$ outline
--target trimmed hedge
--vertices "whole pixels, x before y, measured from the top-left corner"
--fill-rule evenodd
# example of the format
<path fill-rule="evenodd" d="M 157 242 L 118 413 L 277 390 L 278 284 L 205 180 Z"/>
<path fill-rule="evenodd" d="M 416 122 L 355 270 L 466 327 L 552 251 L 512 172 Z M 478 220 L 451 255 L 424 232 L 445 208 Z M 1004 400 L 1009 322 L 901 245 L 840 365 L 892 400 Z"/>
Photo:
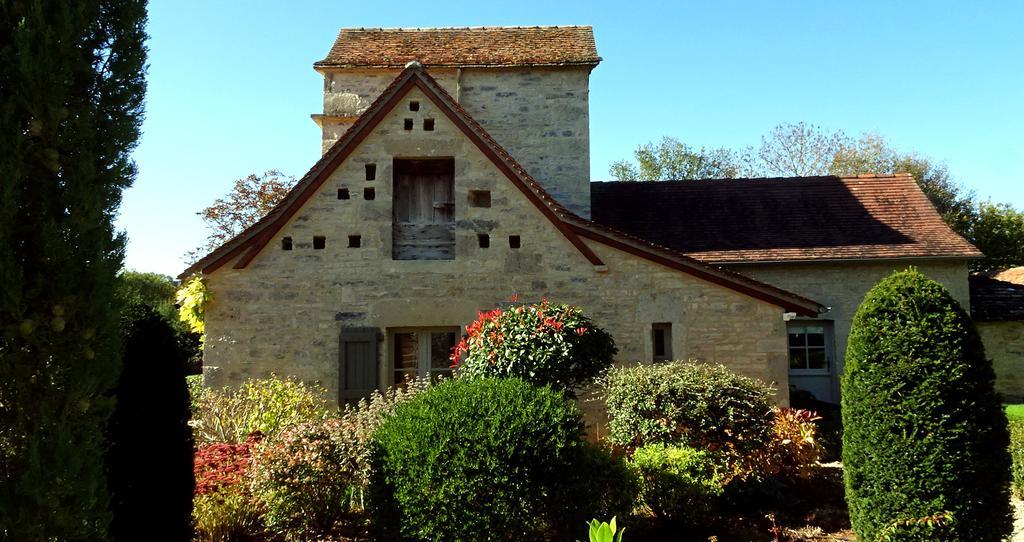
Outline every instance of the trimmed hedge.
<path fill-rule="evenodd" d="M 668 446 L 661 444 L 651 444 L 637 449 L 631 459 L 632 465 L 639 475 L 643 502 L 656 517 L 665 521 L 691 527 L 704 524 L 723 493 L 723 475 L 727 468 L 720 458 L 711 453 L 683 446 Z"/>
<path fill-rule="evenodd" d="M 628 447 L 639 447 L 649 444 L 685 445 L 697 449 L 717 451 L 737 460 L 755 455 L 767 446 L 773 437 L 772 389 L 760 381 L 738 375 L 721 365 L 709 365 L 691 362 L 671 362 L 612 369 L 603 380 L 609 417 L 609 437 L 614 443 Z"/>
<path fill-rule="evenodd" d="M 1024 420 L 1014 419 L 1010 421 L 1011 444 L 1010 449 L 1012 460 L 1012 491 L 1015 497 L 1019 499 L 1024 499 Z"/>
<path fill-rule="evenodd" d="M 629 483 L 615 479 L 611 458 L 596 461 L 595 450 L 582 441 L 583 425 L 578 408 L 561 393 L 508 377 L 448 380 L 400 407 L 373 435 L 371 460 L 373 464 L 369 500 L 379 540 L 424 540 L 458 542 L 535 540 L 547 537 L 562 540 L 590 517 L 623 514 L 629 509 L 608 510 L 608 495 Z"/>
<path fill-rule="evenodd" d="M 892 274 L 869 291 L 853 320 L 842 384 L 843 457 L 846 494 L 853 526 L 861 540 L 873 541 L 892 526 L 950 511 L 953 521 L 942 529 L 922 535 L 908 534 L 900 540 L 997 542 L 1010 533 L 1009 474 L 1010 465 L 1006 419 L 994 388 L 994 373 L 971 319 L 943 287 L 914 269 Z"/>

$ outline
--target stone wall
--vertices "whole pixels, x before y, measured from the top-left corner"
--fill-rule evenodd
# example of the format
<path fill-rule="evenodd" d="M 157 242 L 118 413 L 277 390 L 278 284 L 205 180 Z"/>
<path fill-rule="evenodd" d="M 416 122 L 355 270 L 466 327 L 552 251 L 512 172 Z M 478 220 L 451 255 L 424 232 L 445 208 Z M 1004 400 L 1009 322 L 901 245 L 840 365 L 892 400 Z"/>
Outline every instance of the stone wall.
<path fill-rule="evenodd" d="M 589 217 L 590 194 L 589 189 L 589 67 L 565 67 L 561 68 L 492 68 L 428 69 L 429 73 L 504 147 L 563 204 L 583 216 Z M 324 73 L 324 117 L 320 121 L 323 131 L 323 151 L 327 150 L 400 72 L 396 70 L 355 68 L 348 70 L 333 69 Z"/>
<path fill-rule="evenodd" d="M 1024 322 L 1018 321 L 1004 321 L 1000 322 L 977 322 L 977 327 L 985 346 L 987 356 L 992 360 L 996 375 L 996 388 L 1004 397 L 1005 402 L 1017 403 L 1024 402 Z"/>
<path fill-rule="evenodd" d="M 829 312 L 821 315 L 821 319 L 833 321 L 834 330 L 836 363 L 832 375 L 832 399 L 837 400 L 839 396 L 838 379 L 842 372 L 844 356 L 853 316 L 868 290 L 880 280 L 897 270 L 902 270 L 912 265 L 931 278 L 943 284 L 965 309 L 969 311 L 969 298 L 967 262 L 963 260 L 939 260 L 935 261 L 835 262 L 782 264 L 734 265 L 732 269 L 756 279 L 805 296 L 831 308 Z"/>
<path fill-rule="evenodd" d="M 549 300 L 581 305 L 596 323 L 611 333 L 619 346 L 619 362 L 646 361 L 652 358 L 651 323 L 672 322 L 672 350 L 676 357 L 721 362 L 742 373 L 776 383 L 781 404 L 788 401 L 785 324 L 779 307 L 596 243 L 588 243 L 607 265 L 607 271 L 593 267 L 486 157 L 415 88 L 364 141 L 246 269 L 235 270 L 226 264 L 207 278 L 214 299 L 208 309 L 205 355 L 207 385 L 224 386 L 275 373 L 323 383 L 334 397 L 338 396 L 339 334 L 344 326 L 371 326 L 384 331 L 401 327 L 464 326 L 475 318 L 478 310 L 489 309 L 517 292 L 521 301 Z M 393 157 L 455 157 L 456 259 L 443 261 L 396 261 L 391 259 L 391 202 Z M 388 385 L 391 357 L 387 340 L 379 345 L 380 385 Z M 468 207 L 468 190 L 491 190 L 491 208 Z M 404 102 L 420 100 L 415 131 L 403 131 L 401 122 L 411 114 Z M 365 181 L 364 164 L 376 163 L 376 180 Z M 420 118 L 436 118 L 435 131 L 422 131 Z M 349 235 L 361 235 L 361 248 L 347 248 Z M 312 249 L 313 236 L 326 236 L 326 248 Z M 490 248 L 479 248 L 477 235 L 490 234 Z M 520 235 L 522 248 L 509 248 L 508 235 Z M 291 236 L 294 250 L 282 251 L 281 240 Z M 348 188 L 351 199 L 337 199 L 338 188 Z M 364 199 L 364 188 L 374 188 L 374 200 Z"/>

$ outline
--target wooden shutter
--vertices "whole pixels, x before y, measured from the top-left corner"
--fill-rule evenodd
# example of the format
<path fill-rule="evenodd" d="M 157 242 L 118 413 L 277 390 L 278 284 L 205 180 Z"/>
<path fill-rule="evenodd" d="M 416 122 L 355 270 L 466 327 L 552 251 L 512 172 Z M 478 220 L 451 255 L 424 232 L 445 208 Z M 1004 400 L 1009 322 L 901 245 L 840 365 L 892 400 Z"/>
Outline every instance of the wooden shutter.
<path fill-rule="evenodd" d="M 454 158 L 417 160 L 395 159 L 394 164 L 393 199 L 393 260 L 440 259 L 454 259 L 455 240 L 454 207 Z"/>
<path fill-rule="evenodd" d="M 353 328 L 343 328 L 340 335 L 339 362 L 339 402 L 343 404 L 357 401 L 362 398 L 367 397 L 378 388 L 378 332 L 376 328 L 357 327 Z"/>

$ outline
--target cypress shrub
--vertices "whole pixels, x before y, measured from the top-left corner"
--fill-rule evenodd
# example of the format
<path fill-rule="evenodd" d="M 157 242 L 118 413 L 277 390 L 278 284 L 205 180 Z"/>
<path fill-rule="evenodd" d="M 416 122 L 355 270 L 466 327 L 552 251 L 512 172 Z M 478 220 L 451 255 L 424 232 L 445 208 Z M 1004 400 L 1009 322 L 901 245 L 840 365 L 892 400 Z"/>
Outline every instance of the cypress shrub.
<path fill-rule="evenodd" d="M 967 314 L 942 286 L 913 269 L 892 274 L 869 291 L 853 320 L 842 383 L 843 451 L 846 491 L 853 527 L 861 539 L 872 542 L 926 517 L 951 516 L 953 521 L 905 533 L 899 540 L 976 542 L 999 541 L 1010 533 L 1008 437 L 1006 419 L 994 388 L 994 372 L 975 328 Z"/>
<path fill-rule="evenodd" d="M 51 540 L 105 540 L 110 517 L 104 469 L 104 435 L 114 403 L 108 393 L 116 384 L 121 363 L 118 309 L 115 299 L 116 274 L 123 264 L 124 237 L 115 233 L 113 222 L 123 191 L 136 176 L 130 154 L 139 136 L 145 87 L 145 0 L 98 0 L 74 2 L 55 0 L 0 1 L 0 286 L 0 455 L 0 539 L 24 541 Z"/>
<path fill-rule="evenodd" d="M 405 540 L 463 542 L 573 539 L 568 535 L 590 518 L 626 514 L 634 497 L 622 489 L 630 486 L 627 469 L 615 465 L 613 460 L 583 441 L 583 423 L 577 407 L 560 392 L 532 386 L 517 378 L 481 378 L 447 381 L 405 403 L 374 433 L 371 448 L 372 469 L 369 500 L 379 540 Z"/>
<path fill-rule="evenodd" d="M 163 317 L 148 307 L 138 305 L 126 312 L 123 369 L 115 392 L 117 401 L 108 430 L 110 446 L 107 455 L 107 468 L 113 518 L 109 532 L 114 540 L 132 541 L 141 538 L 160 538 L 168 540 L 189 540 L 191 536 L 192 497 L 194 488 L 192 431 L 188 424 L 190 413 L 190 401 L 186 380 L 187 356 L 177 348 L 176 332 Z"/>

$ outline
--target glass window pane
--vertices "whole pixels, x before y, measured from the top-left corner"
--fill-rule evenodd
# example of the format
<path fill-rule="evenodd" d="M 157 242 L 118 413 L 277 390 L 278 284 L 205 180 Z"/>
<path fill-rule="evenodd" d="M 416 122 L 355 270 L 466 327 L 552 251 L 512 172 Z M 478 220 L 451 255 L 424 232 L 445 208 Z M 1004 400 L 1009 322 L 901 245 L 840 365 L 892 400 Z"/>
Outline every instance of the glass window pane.
<path fill-rule="evenodd" d="M 802 332 L 804 328 L 791 328 L 789 332 L 789 343 L 790 347 L 801 347 L 805 346 L 806 342 L 805 334 Z"/>
<path fill-rule="evenodd" d="M 395 347 L 395 369 L 412 369 L 414 370 L 418 368 L 418 347 L 416 333 L 396 333 L 394 337 Z"/>
<path fill-rule="evenodd" d="M 808 368 L 813 369 L 823 369 L 827 368 L 827 362 L 824 349 L 808 349 L 807 356 Z"/>
<path fill-rule="evenodd" d="M 431 370 L 438 369 L 448 369 L 452 364 L 450 358 L 451 352 L 456 343 L 456 334 L 453 332 L 431 332 L 431 350 L 430 354 L 431 358 L 430 363 Z"/>
<path fill-rule="evenodd" d="M 807 367 L 807 356 L 806 351 L 802 348 L 790 348 L 790 369 L 802 369 Z"/>
<path fill-rule="evenodd" d="M 807 335 L 808 346 L 817 347 L 824 347 L 825 343 L 825 338 L 824 333 L 810 333 L 810 331 Z"/>

